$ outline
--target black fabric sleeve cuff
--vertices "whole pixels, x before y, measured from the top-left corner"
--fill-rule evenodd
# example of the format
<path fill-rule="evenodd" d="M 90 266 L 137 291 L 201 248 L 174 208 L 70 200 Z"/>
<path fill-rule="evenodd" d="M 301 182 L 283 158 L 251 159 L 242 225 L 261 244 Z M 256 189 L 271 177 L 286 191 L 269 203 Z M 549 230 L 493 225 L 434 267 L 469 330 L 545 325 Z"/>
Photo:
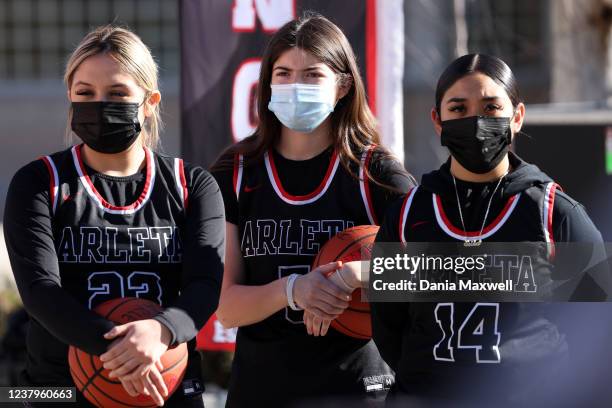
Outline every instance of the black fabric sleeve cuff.
<path fill-rule="evenodd" d="M 170 307 L 154 317 L 153 319 L 159 322 L 168 328 L 171 334 L 170 348 L 175 347 L 179 344 L 186 342 L 194 338 L 197 334 L 198 330 L 194 325 L 193 319 L 184 311 L 178 308 Z"/>

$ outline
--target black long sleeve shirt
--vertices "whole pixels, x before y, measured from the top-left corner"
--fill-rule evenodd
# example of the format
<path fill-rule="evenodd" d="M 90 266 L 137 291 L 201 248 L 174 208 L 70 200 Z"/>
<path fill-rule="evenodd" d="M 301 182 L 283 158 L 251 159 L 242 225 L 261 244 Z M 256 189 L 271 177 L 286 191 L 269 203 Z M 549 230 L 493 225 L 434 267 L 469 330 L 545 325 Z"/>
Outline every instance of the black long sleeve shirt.
<path fill-rule="evenodd" d="M 40 350 L 40 355 L 30 355 L 31 359 L 42 359 L 61 352 L 66 345 L 73 345 L 89 353 L 98 355 L 106 351 L 109 343 L 102 335 L 113 327 L 114 323 L 98 315 L 63 287 L 57 249 L 59 244 L 54 236 L 53 224 L 57 221 L 52 214 L 50 187 L 50 175 L 42 160 L 36 160 L 21 168 L 13 177 L 8 191 L 4 216 L 4 233 L 12 269 L 24 305 L 33 322 L 28 337 L 28 349 L 31 354 L 33 349 Z M 218 304 L 223 268 L 225 237 L 224 210 L 221 195 L 215 179 L 200 167 L 185 165 L 185 173 L 189 202 L 181 230 L 182 260 L 180 264 L 179 294 L 154 318 L 167 326 L 171 333 L 173 344 L 185 342 L 193 338 L 215 310 Z M 140 195 L 145 183 L 146 169 L 127 177 L 107 176 L 85 167 L 96 190 L 110 203 L 120 206 L 133 202 Z M 173 187 L 161 171 L 163 160 L 156 154 L 158 170 L 156 181 L 159 185 L 151 197 L 151 201 L 170 199 L 162 192 Z M 62 343 L 41 344 L 40 332 L 45 330 Z M 62 197 L 66 201 L 91 199 L 81 192 L 71 197 Z M 65 361 L 46 361 L 50 365 L 66 365 Z M 55 380 L 50 370 L 44 381 Z M 155 226 L 156 214 L 148 218 Z M 47 354 L 45 348 L 56 348 Z M 110 265 L 101 265 L 102 271 Z"/>

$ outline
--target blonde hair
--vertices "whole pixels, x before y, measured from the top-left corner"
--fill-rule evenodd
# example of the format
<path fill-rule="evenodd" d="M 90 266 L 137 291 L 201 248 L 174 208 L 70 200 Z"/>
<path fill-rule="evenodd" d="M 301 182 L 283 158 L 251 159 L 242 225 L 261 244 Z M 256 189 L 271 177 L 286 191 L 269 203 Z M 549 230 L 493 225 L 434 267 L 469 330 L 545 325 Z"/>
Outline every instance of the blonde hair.
<path fill-rule="evenodd" d="M 149 49 L 136 34 L 125 28 L 109 25 L 105 25 L 97 28 L 87 34 L 72 53 L 68 60 L 64 76 L 64 81 L 67 87 L 71 88 L 74 73 L 85 59 L 103 53 L 107 53 L 117 61 L 123 71 L 131 75 L 139 86 L 145 90 L 148 97 L 151 92 L 158 89 L 158 67 Z M 152 108 L 151 116 L 145 119 L 143 126 L 142 143 L 153 150 L 157 150 L 159 143 L 159 135 L 163 125 L 160 115 L 160 103 Z M 67 134 L 69 140 L 73 139 L 70 124 L 73 110 L 69 110 Z"/>

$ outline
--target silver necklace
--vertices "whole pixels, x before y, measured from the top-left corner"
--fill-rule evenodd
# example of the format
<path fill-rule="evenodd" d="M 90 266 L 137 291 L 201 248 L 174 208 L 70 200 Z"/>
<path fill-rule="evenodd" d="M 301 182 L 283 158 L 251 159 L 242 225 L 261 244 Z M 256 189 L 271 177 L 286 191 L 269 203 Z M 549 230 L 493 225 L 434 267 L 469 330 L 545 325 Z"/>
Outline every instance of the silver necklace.
<path fill-rule="evenodd" d="M 482 242 L 482 239 L 469 239 L 465 226 L 464 219 L 462 213 L 461 205 L 458 193 L 455 177 L 451 174 L 452 176 L 458 207 L 461 222 L 464 233 L 464 246 L 471 247 L 480 246 Z M 494 196 L 502 181 L 507 174 L 506 172 L 499 180 L 489 200 L 484 217 L 480 231 L 478 235 L 481 236 L 484 229 L 489 212 L 492 201 Z"/>

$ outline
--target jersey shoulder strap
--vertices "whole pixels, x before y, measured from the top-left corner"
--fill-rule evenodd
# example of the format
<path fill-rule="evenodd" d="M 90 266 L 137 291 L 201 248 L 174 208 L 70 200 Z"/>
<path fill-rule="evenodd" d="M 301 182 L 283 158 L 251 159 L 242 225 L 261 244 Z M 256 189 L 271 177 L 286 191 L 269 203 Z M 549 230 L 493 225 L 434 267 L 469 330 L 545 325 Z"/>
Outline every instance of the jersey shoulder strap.
<path fill-rule="evenodd" d="M 360 192 L 369 221 L 373 225 L 379 225 L 379 223 L 374 208 L 370 190 L 370 171 L 369 171 L 371 164 L 373 153 L 378 145 L 372 144 L 362 151 L 359 169 L 359 180 Z"/>
<path fill-rule="evenodd" d="M 59 198 L 60 190 L 60 176 L 62 172 L 72 168 L 72 158 L 70 149 L 66 149 L 49 155 L 43 156 L 39 158 L 44 164 L 49 174 L 49 191 L 51 215 L 55 215 L 60 197 Z"/>
<path fill-rule="evenodd" d="M 51 215 L 54 215 L 56 211 L 59 193 L 59 176 L 57 167 L 54 160 L 51 156 L 47 155 L 40 158 L 45 165 L 49 173 L 49 195 L 50 199 Z"/>
<path fill-rule="evenodd" d="M 557 190 L 563 191 L 559 185 L 553 181 L 544 184 L 544 193 L 541 202 L 541 216 L 542 228 L 547 246 L 548 254 L 551 259 L 553 259 L 555 255 L 555 247 L 553 225 L 553 218 L 555 195 Z"/>
<path fill-rule="evenodd" d="M 400 212 L 399 217 L 399 236 L 401 244 L 405 244 L 410 237 L 405 236 L 406 223 L 414 197 L 417 192 L 419 186 L 415 186 L 408 192 L 403 201 Z"/>
<path fill-rule="evenodd" d="M 233 189 L 236 196 L 236 199 L 238 202 L 242 183 L 244 168 L 244 158 L 242 154 L 236 153 L 233 159 L 233 177 L 232 179 Z"/>
<path fill-rule="evenodd" d="M 158 153 L 154 153 L 160 164 L 169 169 L 171 169 L 173 177 L 173 183 L 174 187 L 178 193 L 183 205 L 184 210 L 187 211 L 189 200 L 189 192 L 185 168 L 185 164 L 183 159 L 174 157 L 166 156 Z"/>

